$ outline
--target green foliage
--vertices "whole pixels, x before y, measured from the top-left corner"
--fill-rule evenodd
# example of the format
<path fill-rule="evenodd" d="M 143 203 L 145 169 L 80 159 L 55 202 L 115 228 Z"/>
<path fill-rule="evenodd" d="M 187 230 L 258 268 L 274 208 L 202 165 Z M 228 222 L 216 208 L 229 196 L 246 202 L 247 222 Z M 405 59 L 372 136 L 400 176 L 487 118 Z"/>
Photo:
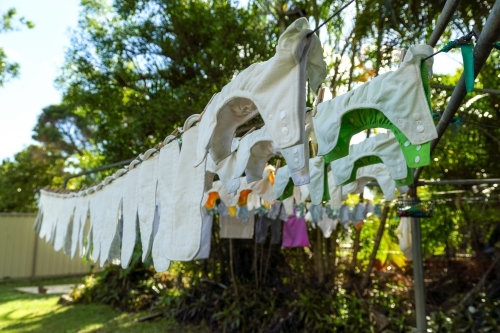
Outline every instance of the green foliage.
<path fill-rule="evenodd" d="M 65 105 L 80 119 L 85 119 L 86 123 L 76 124 L 83 133 L 89 132 L 108 162 L 114 162 L 130 158 L 158 143 L 190 114 L 201 112 L 212 95 L 217 92 L 239 71 L 247 67 L 253 62 L 265 60 L 271 56 L 271 40 L 267 39 L 268 27 L 261 19 L 224 1 L 190 1 L 157 0 L 153 1 L 115 1 L 112 7 L 103 1 L 84 1 L 78 29 L 73 35 L 71 48 L 67 53 L 62 74 L 58 81 L 64 92 Z"/>
<path fill-rule="evenodd" d="M 13 160 L 7 159 L 0 164 L 0 212 L 36 212 L 37 207 L 35 199 L 36 199 L 38 190 L 48 185 L 59 187 L 62 185 L 65 174 L 63 170 L 65 161 L 62 156 L 43 147 L 31 145 L 15 155 Z"/>
<path fill-rule="evenodd" d="M 34 25 L 31 21 L 26 21 L 24 17 L 17 18 L 17 12 L 15 8 L 10 8 L 5 12 L 0 14 L 0 33 L 4 33 L 18 29 L 18 25 L 23 25 L 33 29 Z M 9 61 L 5 52 L 3 48 L 0 47 L 0 87 L 2 87 L 5 83 L 19 75 L 19 64 L 14 62 Z"/>

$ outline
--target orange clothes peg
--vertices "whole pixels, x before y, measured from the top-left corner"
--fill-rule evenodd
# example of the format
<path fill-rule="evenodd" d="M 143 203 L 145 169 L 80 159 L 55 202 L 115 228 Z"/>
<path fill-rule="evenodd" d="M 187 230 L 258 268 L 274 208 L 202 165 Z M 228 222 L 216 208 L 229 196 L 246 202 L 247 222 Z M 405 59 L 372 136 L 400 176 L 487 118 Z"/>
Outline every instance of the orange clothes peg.
<path fill-rule="evenodd" d="M 218 192 L 211 192 L 209 193 L 208 194 L 208 198 L 205 204 L 205 208 L 208 210 L 215 208 L 216 200 L 219 199 L 219 195 Z"/>

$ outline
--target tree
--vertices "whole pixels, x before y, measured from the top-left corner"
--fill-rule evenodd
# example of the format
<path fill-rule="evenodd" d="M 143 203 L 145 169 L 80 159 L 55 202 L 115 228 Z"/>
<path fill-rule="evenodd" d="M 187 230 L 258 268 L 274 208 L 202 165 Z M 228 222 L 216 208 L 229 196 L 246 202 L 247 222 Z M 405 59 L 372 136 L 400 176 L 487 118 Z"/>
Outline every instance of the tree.
<path fill-rule="evenodd" d="M 27 26 L 29 29 L 34 27 L 33 23 L 24 19 L 24 17 L 16 18 L 17 11 L 13 7 L 4 13 L 0 15 L 0 33 L 3 33 L 15 30 L 17 30 L 19 25 L 23 26 Z M 0 87 L 2 87 L 5 83 L 19 75 L 19 64 L 14 62 L 9 61 L 4 49 L 0 47 Z"/>

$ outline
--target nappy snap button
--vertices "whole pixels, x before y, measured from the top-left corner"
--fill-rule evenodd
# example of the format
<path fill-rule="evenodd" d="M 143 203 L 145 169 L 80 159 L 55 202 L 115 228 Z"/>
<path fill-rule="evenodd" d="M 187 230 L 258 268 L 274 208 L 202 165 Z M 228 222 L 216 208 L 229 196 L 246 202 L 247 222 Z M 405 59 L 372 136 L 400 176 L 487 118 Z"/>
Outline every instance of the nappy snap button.
<path fill-rule="evenodd" d="M 423 132 L 425 128 L 423 127 L 425 126 L 420 125 L 418 126 L 417 127 L 417 131 L 421 133 L 422 132 Z"/>
<path fill-rule="evenodd" d="M 418 156 L 416 156 L 415 159 L 415 163 L 418 163 L 420 161 L 420 157 Z"/>
<path fill-rule="evenodd" d="M 280 118 L 282 119 L 286 117 L 286 112 L 285 111 L 281 111 L 280 114 Z"/>
<path fill-rule="evenodd" d="M 404 143 L 405 147 L 411 146 L 409 145 L 412 144 L 408 141 L 407 141 Z"/>
<path fill-rule="evenodd" d="M 400 168 L 399 166 L 397 169 L 398 172 L 401 172 L 402 170 L 401 166 Z"/>
<path fill-rule="evenodd" d="M 422 125 L 422 121 L 417 121 L 417 125 Z"/>
<path fill-rule="evenodd" d="M 423 134 L 420 134 L 420 138 L 423 139 L 425 138 L 425 134 L 421 133 Z"/>
<path fill-rule="evenodd" d="M 418 145 L 416 148 L 417 152 L 418 151 L 421 149 L 421 145 Z"/>
<path fill-rule="evenodd" d="M 418 121 L 419 120 L 421 119 L 421 115 L 417 113 L 414 113 L 413 116 L 414 120 Z"/>
<path fill-rule="evenodd" d="M 403 124 L 403 119 L 398 119 L 398 123 L 401 124 Z"/>
<path fill-rule="evenodd" d="M 353 123 L 354 123 L 354 119 L 352 118 L 350 118 L 350 122 Z"/>
<path fill-rule="evenodd" d="M 293 149 L 294 154 L 298 154 L 298 148 L 294 148 L 294 151 Z"/>
<path fill-rule="evenodd" d="M 335 148 L 336 151 L 340 151 L 340 148 L 338 147 Z"/>

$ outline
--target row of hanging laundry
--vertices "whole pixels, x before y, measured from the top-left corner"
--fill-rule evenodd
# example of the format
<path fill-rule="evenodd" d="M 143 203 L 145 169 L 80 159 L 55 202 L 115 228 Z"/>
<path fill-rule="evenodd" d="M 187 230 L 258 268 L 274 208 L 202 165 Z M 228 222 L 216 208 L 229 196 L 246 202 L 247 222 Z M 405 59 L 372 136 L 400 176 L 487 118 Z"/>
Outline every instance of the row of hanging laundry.
<path fill-rule="evenodd" d="M 41 236 L 53 242 L 56 250 L 64 248 L 74 255 L 83 238 L 83 226 L 88 216 L 90 221 L 89 241 L 93 258 L 103 264 L 119 257 L 123 268 L 128 265 L 136 240 L 136 230 L 139 228 L 144 260 L 151 252 L 157 270 L 166 270 L 172 261 L 187 261 L 195 259 L 200 250 L 204 215 L 202 206 L 214 185 L 223 202 L 238 200 L 240 191 L 250 190 L 267 202 L 279 198 L 287 206 L 287 200 L 307 185 L 312 206 L 318 206 L 329 200 L 332 210 L 342 202 L 342 188 L 350 187 L 351 192 L 360 191 L 369 179 L 376 179 L 381 186 L 387 201 L 394 199 L 394 187 L 412 183 L 412 169 L 430 164 L 430 140 L 438 138 L 431 113 L 428 79 L 431 74 L 432 58 L 424 61 L 434 50 L 428 45 L 414 46 L 407 51 L 398 69 L 381 75 L 355 89 L 328 101 L 320 103 L 309 113 L 305 101 L 307 83 L 315 91 L 326 77 L 326 65 L 319 39 L 309 28 L 305 17 L 292 23 L 279 39 L 275 56 L 266 62 L 254 64 L 240 73 L 211 100 L 202 114 L 191 115 L 179 130 L 180 137 L 169 135 L 160 147 L 148 150 L 128 166 L 91 188 L 70 194 L 54 194 L 47 191 L 41 191 L 38 217 L 35 226 Z M 277 170 L 272 195 L 267 190 L 266 164 L 274 156 L 282 156 L 287 164 Z M 265 126 L 239 138 L 234 138 L 236 129 L 258 114 L 263 118 Z M 379 134 L 355 145 L 349 145 L 354 134 L 369 128 L 387 128 L 389 134 Z M 309 142 L 312 137 L 318 143 L 318 156 L 310 159 Z M 120 250 L 119 256 L 114 252 L 117 243 Z M 216 174 L 221 182 L 213 182 Z"/>

